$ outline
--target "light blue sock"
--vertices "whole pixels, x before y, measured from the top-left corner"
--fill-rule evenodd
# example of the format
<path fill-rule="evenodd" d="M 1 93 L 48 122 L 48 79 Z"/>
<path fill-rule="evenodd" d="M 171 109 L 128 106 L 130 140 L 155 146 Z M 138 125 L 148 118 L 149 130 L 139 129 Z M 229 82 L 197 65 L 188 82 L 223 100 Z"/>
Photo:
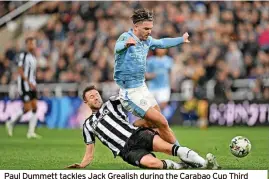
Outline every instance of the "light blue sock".
<path fill-rule="evenodd" d="M 176 142 L 174 144 L 178 146 L 180 146 L 179 142 L 178 141 L 177 139 Z"/>

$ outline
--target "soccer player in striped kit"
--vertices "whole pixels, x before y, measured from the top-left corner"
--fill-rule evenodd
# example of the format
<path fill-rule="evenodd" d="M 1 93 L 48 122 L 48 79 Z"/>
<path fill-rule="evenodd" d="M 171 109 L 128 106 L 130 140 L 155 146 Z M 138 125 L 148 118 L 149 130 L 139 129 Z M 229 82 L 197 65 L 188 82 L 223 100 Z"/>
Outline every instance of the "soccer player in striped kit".
<path fill-rule="evenodd" d="M 98 138 L 102 143 L 104 145 L 110 149 L 114 156 L 114 157 L 119 156 L 126 162 L 134 166 L 159 169 L 180 169 L 188 167 L 201 168 L 218 169 L 219 167 L 213 154 L 209 153 L 207 154 L 205 159 L 200 156 L 195 152 L 187 147 L 179 146 L 175 144 L 171 144 L 161 139 L 157 132 L 150 128 L 138 127 L 131 125 L 128 121 L 128 117 L 125 113 L 118 96 L 112 96 L 108 101 L 104 103 L 99 93 L 94 86 L 88 86 L 83 92 L 83 99 L 85 104 L 92 110 L 93 114 L 85 120 L 83 127 L 83 135 L 86 148 L 84 156 L 81 162 L 82 163 L 69 165 L 67 168 L 84 168 L 91 163 L 94 157 L 95 138 Z M 179 157 L 184 163 L 177 163 L 171 160 L 161 160 L 155 157 L 156 156 L 151 152 L 160 152 Z"/>
<path fill-rule="evenodd" d="M 35 133 L 35 129 L 37 124 L 38 119 L 36 114 L 37 110 L 37 103 L 36 80 L 36 72 L 37 64 L 35 55 L 36 47 L 36 39 L 32 37 L 28 37 L 25 41 L 26 47 L 26 51 L 19 54 L 18 59 L 18 89 L 21 99 L 23 102 L 23 109 L 20 109 L 16 110 L 16 115 L 12 116 L 11 120 L 10 120 L 6 122 L 6 126 L 8 133 L 9 137 L 13 135 L 13 129 L 17 121 L 19 121 L 23 115 L 29 112 L 30 114 L 29 126 L 27 136 L 27 138 L 40 138 L 40 136 Z"/>

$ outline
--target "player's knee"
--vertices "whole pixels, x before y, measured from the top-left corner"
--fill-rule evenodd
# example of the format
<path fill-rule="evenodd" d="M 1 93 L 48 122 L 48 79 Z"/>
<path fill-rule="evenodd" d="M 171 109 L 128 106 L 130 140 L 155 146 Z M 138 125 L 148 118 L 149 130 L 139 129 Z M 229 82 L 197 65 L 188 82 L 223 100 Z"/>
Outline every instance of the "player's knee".
<path fill-rule="evenodd" d="M 165 117 L 161 115 L 159 124 L 159 128 L 169 128 L 169 126 L 168 122 Z"/>

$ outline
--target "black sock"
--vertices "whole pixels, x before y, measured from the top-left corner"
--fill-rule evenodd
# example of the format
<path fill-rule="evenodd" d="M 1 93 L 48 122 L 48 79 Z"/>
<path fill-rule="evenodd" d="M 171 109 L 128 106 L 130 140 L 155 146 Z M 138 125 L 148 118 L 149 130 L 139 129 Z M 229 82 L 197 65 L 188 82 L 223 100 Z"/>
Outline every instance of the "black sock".
<path fill-rule="evenodd" d="M 179 146 L 175 145 L 173 145 L 172 150 L 172 154 L 173 156 L 177 156 L 177 152 L 179 148 Z"/>
<path fill-rule="evenodd" d="M 163 163 L 163 169 L 167 169 L 167 162 L 166 164 L 165 160 L 161 160 Z"/>

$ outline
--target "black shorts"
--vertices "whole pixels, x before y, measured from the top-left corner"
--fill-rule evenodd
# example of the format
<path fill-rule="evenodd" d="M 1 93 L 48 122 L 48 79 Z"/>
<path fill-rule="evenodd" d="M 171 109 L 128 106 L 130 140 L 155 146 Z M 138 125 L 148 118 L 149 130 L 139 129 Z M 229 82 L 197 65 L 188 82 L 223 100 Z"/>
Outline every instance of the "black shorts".
<path fill-rule="evenodd" d="M 144 167 L 140 165 L 140 160 L 141 160 L 143 156 L 150 154 L 154 156 L 154 157 L 156 156 L 152 153 L 153 149 L 153 139 L 155 135 L 157 135 L 159 134 L 155 131 L 151 129 L 147 128 L 141 128 L 132 135 L 126 144 L 123 150 L 124 151 L 121 151 L 120 155 L 123 159 L 123 160 L 132 165 L 142 167 Z"/>
<path fill-rule="evenodd" d="M 34 99 L 37 99 L 37 92 L 35 91 L 29 91 L 27 92 L 22 92 L 24 93 L 20 96 L 22 101 L 24 102 L 28 102 Z"/>

